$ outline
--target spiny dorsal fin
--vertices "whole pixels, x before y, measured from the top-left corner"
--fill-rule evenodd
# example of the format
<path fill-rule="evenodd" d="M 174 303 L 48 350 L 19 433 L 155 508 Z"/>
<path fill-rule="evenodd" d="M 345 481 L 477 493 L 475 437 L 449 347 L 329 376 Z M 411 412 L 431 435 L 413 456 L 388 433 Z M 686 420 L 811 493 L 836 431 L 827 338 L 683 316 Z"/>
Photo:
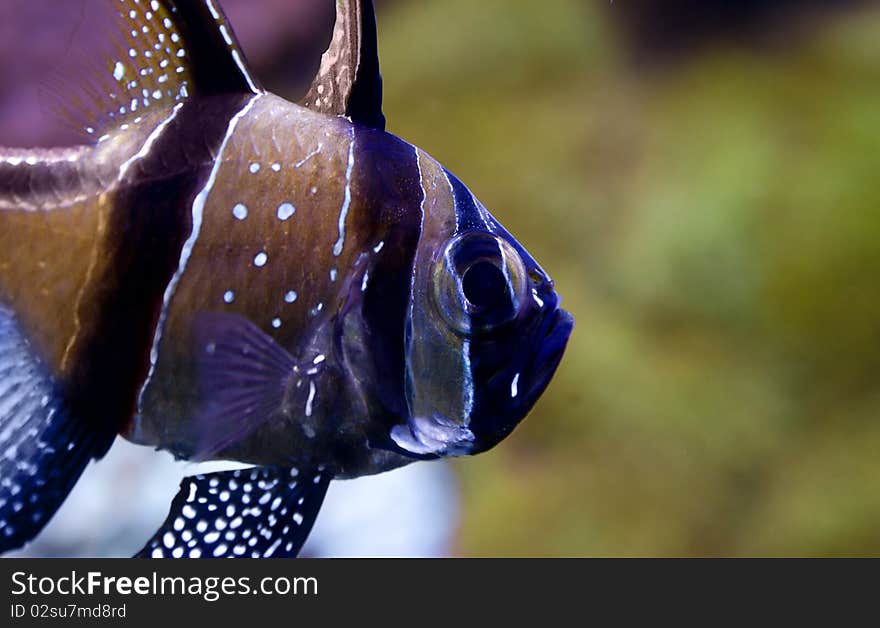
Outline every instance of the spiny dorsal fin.
<path fill-rule="evenodd" d="M 385 130 L 385 120 L 382 110 L 382 83 L 378 55 L 376 19 L 372 0 L 337 0 L 336 19 L 330 46 L 323 55 L 320 68 L 306 96 L 301 102 L 304 106 L 321 113 L 349 116 L 354 122 Z"/>
<path fill-rule="evenodd" d="M 217 0 L 110 0 L 118 11 L 121 36 L 109 65 L 109 74 L 91 98 L 99 110 L 96 124 L 85 129 L 91 136 L 128 123 L 153 109 L 165 107 L 196 94 L 257 93 L 263 91 L 250 74 L 236 38 Z"/>

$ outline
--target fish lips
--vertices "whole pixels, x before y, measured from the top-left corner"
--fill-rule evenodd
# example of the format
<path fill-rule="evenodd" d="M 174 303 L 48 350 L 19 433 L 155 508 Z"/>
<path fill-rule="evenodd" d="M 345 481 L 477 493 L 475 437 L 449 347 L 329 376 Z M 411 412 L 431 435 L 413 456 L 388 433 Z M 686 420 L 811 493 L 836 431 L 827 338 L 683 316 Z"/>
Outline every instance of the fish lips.
<path fill-rule="evenodd" d="M 524 403 L 530 409 L 548 386 L 562 359 L 574 326 L 574 317 L 568 312 L 558 308 L 552 315 L 546 318 L 540 332 L 539 337 L 543 336 L 541 347 L 533 363 L 533 369 L 530 375 Z"/>
<path fill-rule="evenodd" d="M 548 312 L 528 336 L 527 349 L 531 354 L 526 361 L 499 370 L 491 379 L 483 395 L 478 395 L 474 417 L 470 427 L 476 437 L 473 449 L 470 453 L 475 454 L 489 450 L 506 438 L 527 415 L 549 384 L 561 361 L 574 326 L 574 317 L 562 309 L 553 309 Z M 510 337 L 506 342 L 524 342 Z"/>

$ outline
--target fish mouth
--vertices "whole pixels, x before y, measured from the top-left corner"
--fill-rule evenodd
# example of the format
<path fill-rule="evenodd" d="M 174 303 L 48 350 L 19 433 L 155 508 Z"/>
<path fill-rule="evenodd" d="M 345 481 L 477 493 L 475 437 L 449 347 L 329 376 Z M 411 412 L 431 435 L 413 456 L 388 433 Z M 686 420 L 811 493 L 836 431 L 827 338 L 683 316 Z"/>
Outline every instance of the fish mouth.
<path fill-rule="evenodd" d="M 567 311 L 558 308 L 552 315 L 548 316 L 541 330 L 542 339 L 541 348 L 535 360 L 535 370 L 532 376 L 532 385 L 528 395 L 530 402 L 536 401 L 546 388 L 556 371 L 562 359 L 574 326 L 574 317 Z"/>

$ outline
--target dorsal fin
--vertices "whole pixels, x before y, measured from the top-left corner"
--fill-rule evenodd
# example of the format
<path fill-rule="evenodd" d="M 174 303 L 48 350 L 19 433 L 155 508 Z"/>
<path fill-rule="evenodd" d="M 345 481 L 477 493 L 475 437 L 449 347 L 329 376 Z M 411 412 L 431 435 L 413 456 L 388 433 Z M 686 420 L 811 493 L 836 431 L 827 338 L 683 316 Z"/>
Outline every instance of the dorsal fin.
<path fill-rule="evenodd" d="M 382 110 L 382 83 L 378 55 L 376 19 L 372 0 L 337 0 L 336 20 L 330 45 L 322 58 L 320 68 L 306 96 L 301 102 L 304 106 L 322 113 L 347 116 L 360 124 L 384 130 L 385 120 Z"/>
<path fill-rule="evenodd" d="M 250 74 L 238 42 L 217 0 L 109 0 L 118 11 L 120 35 L 113 57 L 108 64 L 109 76 L 99 82 L 97 93 L 91 94 L 91 108 L 97 108 L 95 124 L 85 130 L 91 135 L 100 134 L 127 123 L 153 109 L 167 106 L 195 94 L 204 95 L 236 93 L 260 93 L 262 89 Z"/>

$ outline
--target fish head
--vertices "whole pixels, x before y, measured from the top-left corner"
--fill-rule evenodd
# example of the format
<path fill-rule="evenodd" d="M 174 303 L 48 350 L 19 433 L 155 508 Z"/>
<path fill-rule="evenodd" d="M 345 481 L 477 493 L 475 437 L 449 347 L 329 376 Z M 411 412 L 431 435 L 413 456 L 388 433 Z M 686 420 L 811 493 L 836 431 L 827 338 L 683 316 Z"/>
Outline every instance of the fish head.
<path fill-rule="evenodd" d="M 560 308 L 560 298 L 549 275 L 526 250 L 454 176 L 445 171 L 449 186 L 426 186 L 425 223 L 416 264 L 406 338 L 408 364 L 406 393 L 410 416 L 407 426 L 391 434 L 398 445 L 410 452 L 445 456 L 481 453 L 493 447 L 513 431 L 543 393 L 559 365 L 574 324 L 573 316 Z"/>

